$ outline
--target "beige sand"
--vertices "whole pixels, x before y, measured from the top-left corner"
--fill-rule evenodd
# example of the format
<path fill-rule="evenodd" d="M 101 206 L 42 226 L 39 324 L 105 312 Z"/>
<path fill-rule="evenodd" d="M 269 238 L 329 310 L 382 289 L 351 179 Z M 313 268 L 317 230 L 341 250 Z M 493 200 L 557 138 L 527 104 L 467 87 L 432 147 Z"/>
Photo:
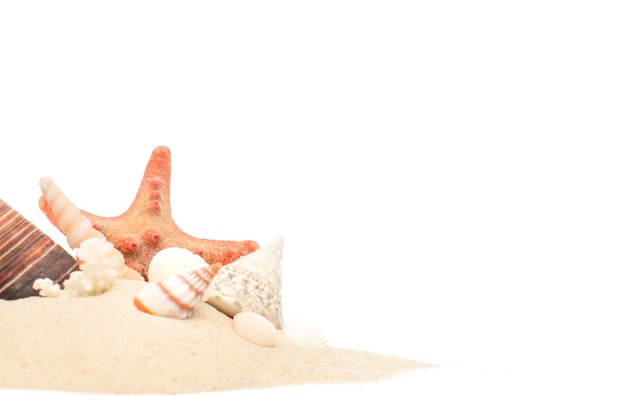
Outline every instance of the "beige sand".
<path fill-rule="evenodd" d="M 181 320 L 153 316 L 137 311 L 132 302 L 133 296 L 144 283 L 139 281 L 121 280 L 117 285 L 101 295 L 91 297 L 58 299 L 34 297 L 11 301 L 0 300 L 0 388 L 30 389 L 117 394 L 171 394 L 272 387 L 291 384 L 356 382 L 386 379 L 429 365 L 404 358 L 348 349 L 329 348 L 320 352 L 306 351 L 292 344 L 281 335 L 279 345 L 274 348 L 259 347 L 243 340 L 231 328 L 231 319 L 207 304 L 197 306 L 191 319 Z"/>

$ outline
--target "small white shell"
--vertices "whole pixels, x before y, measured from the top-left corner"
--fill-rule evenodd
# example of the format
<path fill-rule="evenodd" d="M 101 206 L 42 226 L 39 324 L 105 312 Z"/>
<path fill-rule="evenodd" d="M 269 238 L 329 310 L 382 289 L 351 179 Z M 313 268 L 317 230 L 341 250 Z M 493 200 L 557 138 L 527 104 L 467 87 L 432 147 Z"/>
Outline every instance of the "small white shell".
<path fill-rule="evenodd" d="M 158 282 L 150 282 L 144 286 L 134 298 L 134 304 L 141 311 L 160 316 L 184 319 L 191 317 L 193 308 L 197 303 L 201 301 L 203 293 L 205 292 L 218 269 L 215 265 L 209 265 L 198 269 L 184 273 L 170 276 Z"/>
<path fill-rule="evenodd" d="M 247 341 L 263 347 L 276 347 L 278 340 L 278 332 L 276 328 L 268 319 L 261 315 L 253 312 L 242 312 L 234 315 L 232 324 L 235 331 L 240 337 Z"/>
<path fill-rule="evenodd" d="M 327 339 L 321 329 L 317 326 L 309 322 L 302 320 L 292 319 L 285 322 L 283 330 L 285 336 L 288 340 L 304 349 L 313 350 L 321 350 L 328 347 Z"/>
<path fill-rule="evenodd" d="M 149 282 L 158 282 L 172 275 L 182 274 L 208 265 L 202 257 L 185 248 L 175 247 L 170 247 L 161 250 L 154 255 L 149 265 L 147 277 Z"/>

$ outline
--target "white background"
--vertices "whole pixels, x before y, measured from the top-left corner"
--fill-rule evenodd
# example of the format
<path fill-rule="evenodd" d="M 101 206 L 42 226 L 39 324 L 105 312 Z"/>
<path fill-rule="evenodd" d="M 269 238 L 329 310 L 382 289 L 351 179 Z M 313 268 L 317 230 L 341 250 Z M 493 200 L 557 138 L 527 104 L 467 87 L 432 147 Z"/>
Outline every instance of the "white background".
<path fill-rule="evenodd" d="M 626 14 L 617 1 L 423 2 L 378 1 L 254 2 L 132 1 L 94 2 L 2 2 L 0 10 L 0 197 L 61 243 L 65 241 L 37 208 L 39 178 L 49 174 L 80 208 L 102 215 L 118 215 L 131 204 L 153 147 L 166 144 L 172 150 L 172 203 L 174 218 L 184 231 L 202 238 L 256 240 L 262 244 L 284 236 L 283 293 L 285 318 L 300 316 L 318 323 L 334 346 L 398 355 L 439 364 L 438 371 L 420 371 L 386 382 L 156 397 L 121 397 L 0 391 L 2 402 L 79 412 L 89 407 L 111 412 L 141 405 L 146 412 L 194 410 L 211 415 L 235 415 L 242 411 L 295 415 L 372 412 L 379 415 L 556 414 L 571 411 L 596 415 L 624 415 L 624 290 L 626 243 L 625 152 L 626 70 Z"/>

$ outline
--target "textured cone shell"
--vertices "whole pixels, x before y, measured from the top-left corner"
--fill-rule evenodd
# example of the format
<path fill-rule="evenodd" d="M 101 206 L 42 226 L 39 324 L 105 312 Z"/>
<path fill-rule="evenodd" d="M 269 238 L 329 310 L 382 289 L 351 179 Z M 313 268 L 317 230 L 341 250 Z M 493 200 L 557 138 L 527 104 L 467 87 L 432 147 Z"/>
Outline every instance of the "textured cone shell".
<path fill-rule="evenodd" d="M 291 320 L 286 322 L 283 331 L 285 337 L 293 343 L 305 349 L 312 350 L 321 350 L 328 347 L 328 343 L 324 334 L 320 328 L 313 324 L 302 320 Z"/>
<path fill-rule="evenodd" d="M 278 339 L 278 332 L 275 326 L 267 319 L 265 317 L 253 312 L 242 312 L 234 315 L 232 324 L 235 331 L 240 337 L 247 341 L 262 347 L 273 347 L 277 345 Z"/>
<path fill-rule="evenodd" d="M 39 295 L 32 287 L 34 281 L 39 278 L 46 277 L 59 284 L 70 276 L 71 272 L 78 269 L 78 264 L 75 258 L 67 252 L 50 238 L 2 200 L 0 200 L 0 298 L 9 300 Z"/>
<path fill-rule="evenodd" d="M 39 182 L 40 188 L 45 198 L 58 222 L 58 227 L 65 236 L 69 245 L 73 249 L 78 248 L 82 242 L 90 238 L 100 237 L 106 239 L 106 237 L 99 231 L 93 228 L 93 224 L 86 216 L 82 214 L 77 206 L 71 202 L 65 194 L 53 181 L 50 177 L 42 177 Z M 126 266 L 123 255 L 114 267 L 120 274 L 120 278 L 143 280 L 143 278 L 140 274 Z"/>
<path fill-rule="evenodd" d="M 278 329 L 282 328 L 281 266 L 283 247 L 283 238 L 277 238 L 274 242 L 238 259 L 232 263 L 222 266 L 211 283 L 207 292 L 203 299 L 216 308 L 231 317 L 241 312 L 255 312 L 267 318 Z"/>
<path fill-rule="evenodd" d="M 158 282 L 151 282 L 145 285 L 134 298 L 134 304 L 141 311 L 155 315 L 183 319 L 191 317 L 193 308 L 197 303 L 201 301 L 203 295 L 217 271 L 216 265 L 207 265 L 207 266 L 181 274 L 170 276 Z"/>

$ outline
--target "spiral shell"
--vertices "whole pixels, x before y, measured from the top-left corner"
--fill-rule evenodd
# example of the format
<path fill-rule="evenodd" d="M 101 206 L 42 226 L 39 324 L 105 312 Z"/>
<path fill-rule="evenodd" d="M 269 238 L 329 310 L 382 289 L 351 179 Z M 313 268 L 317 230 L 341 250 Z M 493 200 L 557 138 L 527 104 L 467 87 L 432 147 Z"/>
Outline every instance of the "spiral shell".
<path fill-rule="evenodd" d="M 158 282 L 172 275 L 179 274 L 207 266 L 207 262 L 200 256 L 185 248 L 177 247 L 170 247 L 161 250 L 155 254 L 150 262 L 148 270 L 148 282 Z"/>
<path fill-rule="evenodd" d="M 273 347 L 277 345 L 278 341 L 278 332 L 275 326 L 266 318 L 259 314 L 251 312 L 242 312 L 234 315 L 232 324 L 235 331 L 240 337 L 247 341 L 262 347 Z"/>
<path fill-rule="evenodd" d="M 203 295 L 219 268 L 215 265 L 207 265 L 207 266 L 180 274 L 172 275 L 158 282 L 150 282 L 145 285 L 134 298 L 134 304 L 141 311 L 151 314 L 166 317 L 185 319 L 191 317 L 194 306 L 201 301 Z"/>
<path fill-rule="evenodd" d="M 5 202 L 0 199 L 0 298 L 10 300 L 37 295 L 37 291 L 31 287 L 35 280 L 42 277 L 49 277 L 52 281 L 59 283 L 67 279 L 71 272 L 78 269 L 78 263 L 75 258 L 29 221 Z"/>
<path fill-rule="evenodd" d="M 288 340 L 304 349 L 313 350 L 321 350 L 328 347 L 328 342 L 323 332 L 319 327 L 307 321 L 296 319 L 292 319 L 285 322 L 283 333 Z"/>
<path fill-rule="evenodd" d="M 211 283 L 203 299 L 216 308 L 231 317 L 241 312 L 248 311 L 257 313 L 265 317 L 278 329 L 282 328 L 281 266 L 283 247 L 283 240 L 280 236 L 270 244 L 261 247 L 256 251 L 241 257 L 231 263 L 222 266 Z"/>
<path fill-rule="evenodd" d="M 78 248 L 82 242 L 90 238 L 106 238 L 101 232 L 93 228 L 93 224 L 86 216 L 81 213 L 79 208 L 71 202 L 64 192 L 58 187 L 50 177 L 42 177 L 39 182 L 40 188 L 54 215 L 58 221 L 58 227 L 65 236 L 69 245 L 73 249 Z M 119 278 L 143 280 L 141 275 L 127 266 L 122 255 L 114 267 L 120 273 Z"/>
<path fill-rule="evenodd" d="M 82 215 L 78 207 L 72 203 L 63 191 L 54 182 L 50 177 L 42 177 L 39 182 L 40 188 L 53 213 L 57 218 L 59 228 L 66 238 L 70 248 L 75 249 L 86 239 L 94 237 L 103 237 L 102 233 L 94 229 L 90 220 L 86 216 Z"/>

